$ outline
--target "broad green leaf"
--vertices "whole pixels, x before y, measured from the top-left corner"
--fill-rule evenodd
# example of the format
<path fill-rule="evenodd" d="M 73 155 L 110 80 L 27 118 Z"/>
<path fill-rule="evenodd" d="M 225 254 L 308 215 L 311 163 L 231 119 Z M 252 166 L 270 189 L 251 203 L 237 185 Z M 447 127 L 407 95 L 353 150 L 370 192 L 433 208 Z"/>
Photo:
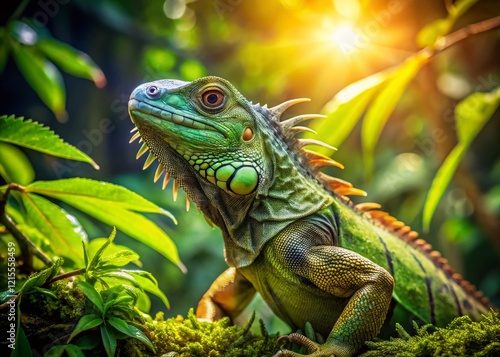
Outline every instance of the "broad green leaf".
<path fill-rule="evenodd" d="M 89 314 L 81 317 L 72 333 L 71 334 L 68 339 L 68 343 L 69 342 L 77 335 L 82 332 L 96 327 L 104 323 L 103 319 L 98 315 L 94 314 Z"/>
<path fill-rule="evenodd" d="M 152 294 L 158 297 L 164 303 L 167 308 L 171 308 L 168 300 L 164 293 L 159 289 L 157 281 L 151 273 L 140 270 L 136 270 L 122 269 L 119 271 L 102 271 L 100 277 L 104 278 L 106 282 L 110 285 L 114 285 L 124 280 L 140 289 Z"/>
<path fill-rule="evenodd" d="M 93 211 L 98 211 L 104 206 L 115 207 L 140 212 L 158 213 L 167 216 L 176 223 L 176 221 L 172 214 L 139 195 L 121 186 L 110 183 L 84 178 L 70 178 L 50 181 L 37 181 L 26 187 L 27 191 L 45 195 L 59 199 L 70 204 L 76 200 L 80 200 L 95 205 Z"/>
<path fill-rule="evenodd" d="M 466 145 L 458 144 L 448 155 L 438 171 L 432 182 L 424 205 L 423 214 L 423 230 L 427 232 L 429 228 L 431 220 L 440 199 L 444 193 L 466 149 Z"/>
<path fill-rule="evenodd" d="M 500 103 L 500 87 L 491 92 L 490 93 L 473 93 L 463 100 L 459 102 L 455 109 L 455 115 L 457 127 L 457 134 L 460 142 L 467 145 L 473 140 L 491 117 L 498 107 Z"/>
<path fill-rule="evenodd" d="M 128 324 L 123 320 L 119 318 L 115 317 L 108 317 L 107 322 L 117 330 L 122 333 L 128 336 L 136 339 L 146 344 L 150 348 L 151 348 L 154 353 L 155 350 L 153 344 L 145 334 L 134 326 Z"/>
<path fill-rule="evenodd" d="M 58 345 L 54 346 L 47 351 L 44 355 L 43 357 L 61 357 L 65 355 L 65 351 L 68 357 L 85 357 L 85 355 L 79 346 L 72 344 L 67 344 L 65 345 Z"/>
<path fill-rule="evenodd" d="M 106 78 L 101 70 L 92 60 L 88 55 L 64 43 L 52 38 L 40 39 L 36 44 L 36 47 L 40 49 L 44 54 L 66 72 L 76 76 L 92 80 L 96 86 L 100 88 L 106 85 Z"/>
<path fill-rule="evenodd" d="M 32 274 L 24 284 L 20 290 L 20 295 L 30 291 L 34 287 L 40 287 L 44 285 L 48 281 L 53 278 L 57 274 L 58 274 L 63 263 L 63 259 L 58 259 L 52 266 L 39 272 Z"/>
<path fill-rule="evenodd" d="M 110 235 L 98 250 L 97 250 L 90 263 L 87 267 L 87 273 L 90 273 L 89 274 L 94 270 L 102 256 L 102 255 L 107 248 L 113 241 L 116 235 L 116 229 L 114 226 L 113 229 Z"/>
<path fill-rule="evenodd" d="M 83 266 L 84 261 L 81 246 L 82 240 L 86 241 L 87 237 L 85 232 L 75 217 L 69 214 L 59 206 L 40 196 L 26 192 L 22 193 L 21 198 L 26 210 L 27 215 L 32 225 L 40 231 L 48 240 L 54 253 L 59 256 L 63 256 L 73 261 L 75 266 Z"/>
<path fill-rule="evenodd" d="M 125 250 L 111 254 L 101 258 L 98 264 L 98 268 L 115 267 L 119 267 L 124 266 L 134 261 L 136 261 L 140 258 L 138 254 L 132 251 Z"/>
<path fill-rule="evenodd" d="M 140 311 L 144 313 L 149 313 L 151 309 L 151 301 L 147 293 L 143 291 L 139 294 L 137 302 L 135 307 Z"/>
<path fill-rule="evenodd" d="M 94 257 L 97 251 L 107 240 L 106 238 L 95 238 L 90 240 L 87 246 L 88 253 L 90 258 Z M 106 249 L 106 254 L 114 254 L 121 251 L 127 251 L 136 254 L 133 250 L 125 246 L 116 244 L 112 242 Z M 142 268 L 142 263 L 139 261 L 134 261 L 133 263 Z"/>
<path fill-rule="evenodd" d="M 170 306 L 168 299 L 165 294 L 160 289 L 156 280 L 153 275 L 147 272 L 137 271 L 130 271 L 129 269 L 128 273 L 134 277 L 134 279 L 144 291 L 148 292 L 158 297 L 165 305 L 169 310 Z"/>
<path fill-rule="evenodd" d="M 322 111 L 327 117 L 326 119 L 316 120 L 311 123 L 311 128 L 319 133 L 313 137 L 337 147 L 338 147 L 351 132 L 361 117 L 368 104 L 383 83 L 392 78 L 394 70 L 391 68 L 365 78 L 346 87 L 338 93 L 323 107 Z M 324 152 L 329 149 L 318 148 L 318 151 Z"/>
<path fill-rule="evenodd" d="M 129 274 L 125 270 L 119 269 L 121 270 L 107 270 L 101 271 L 96 273 L 96 275 L 102 278 L 104 277 L 108 277 L 112 278 L 125 280 L 129 282 L 129 283 L 137 286 L 138 285 L 135 281 L 134 277 Z"/>
<path fill-rule="evenodd" d="M 117 340 L 115 334 L 112 329 L 108 328 L 105 325 L 101 325 L 100 329 L 103 343 L 106 353 L 108 357 L 112 357 L 116 354 L 115 353 L 117 345 Z"/>
<path fill-rule="evenodd" d="M 58 199 L 84 212 L 109 225 L 114 226 L 119 230 L 152 248 L 180 267 L 184 272 L 185 268 L 180 261 L 176 247 L 168 235 L 153 222 L 140 214 L 130 211 L 135 210 L 145 212 L 161 213 L 173 218 L 171 214 L 136 194 L 120 186 L 92 180 L 75 178 L 51 181 L 38 181 L 26 187 L 26 191 L 47 195 Z"/>
<path fill-rule="evenodd" d="M 457 134 L 460 142 L 454 147 L 441 166 L 432 182 L 424 205 L 423 216 L 423 226 L 425 231 L 428 231 L 431 220 L 439 201 L 447 188 L 466 150 L 477 135 L 491 117 L 498 107 L 500 103 L 500 86 L 489 93 L 473 93 L 460 102 L 455 109 L 455 115 L 457 126 Z"/>
<path fill-rule="evenodd" d="M 14 146 L 0 141 L 0 175 L 4 178 L 7 183 L 18 183 L 22 185 L 26 185 L 33 181 L 35 176 L 33 168 L 27 157 L 21 150 Z"/>
<path fill-rule="evenodd" d="M 4 115 L 0 117 L 0 141 L 9 143 L 24 147 L 54 156 L 73 160 L 87 162 L 97 169 L 100 168 L 90 157 L 75 147 L 65 142 L 57 135 L 48 128 L 30 119 L 25 120 L 21 117 L 16 119 L 13 115 L 9 116 Z"/>
<path fill-rule="evenodd" d="M 407 59 L 396 71 L 393 78 L 385 84 L 370 106 L 363 120 L 362 133 L 362 142 L 364 151 L 365 171 L 370 176 L 373 170 L 373 157 L 375 147 L 384 126 L 410 82 L 430 57 L 425 54 L 417 54 Z"/>
<path fill-rule="evenodd" d="M 121 231 L 155 250 L 180 267 L 185 272 L 185 268 L 180 261 L 175 245 L 167 234 L 149 219 L 139 214 L 117 207 L 114 208 L 106 206 L 102 207 L 100 211 L 95 211 L 95 207 L 86 202 L 70 202 L 73 206 L 93 216 L 109 225 L 115 226 Z"/>
<path fill-rule="evenodd" d="M 92 285 L 80 280 L 76 283 L 78 288 L 84 293 L 87 297 L 98 309 L 102 314 L 104 310 L 103 304 L 103 300 L 99 293 L 98 293 Z"/>
<path fill-rule="evenodd" d="M 96 336 L 97 335 L 89 334 L 83 334 L 83 335 L 77 338 L 74 343 L 75 344 L 82 350 L 92 350 L 97 348 L 101 343 L 101 339 Z"/>
<path fill-rule="evenodd" d="M 58 120 L 62 122 L 66 121 L 67 115 L 65 108 L 65 103 L 66 97 L 64 85 L 61 74 L 57 68 L 31 46 L 17 45 L 13 52 L 15 61 L 19 69 L 27 81 L 46 105 L 52 110 Z"/>

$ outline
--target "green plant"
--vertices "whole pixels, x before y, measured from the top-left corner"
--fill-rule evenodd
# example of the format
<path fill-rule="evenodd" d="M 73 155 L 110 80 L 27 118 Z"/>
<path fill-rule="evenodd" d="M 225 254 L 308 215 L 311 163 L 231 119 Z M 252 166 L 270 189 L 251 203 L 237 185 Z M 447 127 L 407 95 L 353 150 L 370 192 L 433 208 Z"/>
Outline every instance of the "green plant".
<path fill-rule="evenodd" d="M 0 174 L 8 183 L 0 188 L 0 219 L 9 235 L 4 237 L 4 242 L 15 240 L 21 251 L 19 262 L 28 272 L 33 269 L 33 256 L 48 266 L 52 264 L 51 257 L 59 256 L 65 258 L 65 268 L 81 267 L 84 263 L 84 257 L 80 248 L 82 241 L 87 242 L 87 234 L 78 220 L 59 205 L 42 196 L 59 200 L 107 224 L 115 226 L 120 230 L 156 250 L 182 268 L 175 246 L 165 232 L 154 223 L 140 213 L 155 213 L 167 216 L 175 222 L 175 218 L 168 212 L 149 201 L 123 187 L 109 183 L 83 178 L 74 178 L 46 181 L 33 181 L 32 167 L 25 155 L 11 144 L 25 147 L 58 157 L 87 162 L 96 167 L 95 163 L 84 153 L 63 141 L 47 128 L 35 122 L 12 116 L 1 116 L 0 121 L 0 144 L 2 148 L 0 158 Z"/>

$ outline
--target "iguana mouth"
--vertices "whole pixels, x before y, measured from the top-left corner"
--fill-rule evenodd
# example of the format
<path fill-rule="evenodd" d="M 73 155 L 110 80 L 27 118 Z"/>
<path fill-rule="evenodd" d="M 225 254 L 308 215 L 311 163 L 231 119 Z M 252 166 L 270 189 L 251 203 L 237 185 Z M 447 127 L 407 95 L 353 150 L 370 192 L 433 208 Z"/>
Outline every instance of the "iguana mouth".
<path fill-rule="evenodd" d="M 216 127 L 196 118 L 189 117 L 172 109 L 167 109 L 158 107 L 150 103 L 133 98 L 129 99 L 129 111 L 134 114 L 140 116 L 152 116 L 160 120 L 164 120 L 178 125 L 193 129 L 214 131 L 221 133 Z"/>

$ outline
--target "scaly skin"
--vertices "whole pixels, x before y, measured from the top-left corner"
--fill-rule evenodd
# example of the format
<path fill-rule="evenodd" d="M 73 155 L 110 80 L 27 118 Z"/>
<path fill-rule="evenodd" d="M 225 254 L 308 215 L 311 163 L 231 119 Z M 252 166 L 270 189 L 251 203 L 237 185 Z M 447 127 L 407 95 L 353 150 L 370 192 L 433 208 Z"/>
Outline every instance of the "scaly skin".
<path fill-rule="evenodd" d="M 129 104 L 130 115 L 138 130 L 134 138 L 141 136 L 146 144 L 139 152 L 152 151 L 144 166 L 149 166 L 156 157 L 159 162 L 156 179 L 166 170 L 166 177 L 173 177 L 208 219 L 222 229 L 225 246 L 225 257 L 230 268 L 215 281 L 199 302 L 196 315 L 201 319 L 213 321 L 224 316 L 235 318 L 258 292 L 279 317 L 295 328 L 303 328 L 308 320 L 314 329 L 328 338 L 321 346 L 296 333 L 280 338 L 305 345 L 310 356 L 351 356 L 382 330 L 391 331 L 395 322 L 406 324 L 413 319 L 442 326 L 458 315 L 468 314 L 475 318 L 487 311 L 486 302 L 474 288 L 453 272 L 444 259 L 421 240 L 416 240 L 416 233 L 383 212 L 367 210 L 375 205 L 354 205 L 344 196 L 361 192 L 346 182 L 323 175 L 319 170 L 326 165 L 341 166 L 335 161 L 303 149 L 306 144 L 322 144 L 293 138 L 296 132 L 307 130 L 294 125 L 315 115 L 301 116 L 279 123 L 281 114 L 289 106 L 303 100 L 292 101 L 273 108 L 249 103 L 229 82 L 217 77 L 206 77 L 189 83 L 173 80 L 164 80 L 144 84 L 134 89 Z M 293 351 L 281 350 L 275 356 L 298 356 Z"/>

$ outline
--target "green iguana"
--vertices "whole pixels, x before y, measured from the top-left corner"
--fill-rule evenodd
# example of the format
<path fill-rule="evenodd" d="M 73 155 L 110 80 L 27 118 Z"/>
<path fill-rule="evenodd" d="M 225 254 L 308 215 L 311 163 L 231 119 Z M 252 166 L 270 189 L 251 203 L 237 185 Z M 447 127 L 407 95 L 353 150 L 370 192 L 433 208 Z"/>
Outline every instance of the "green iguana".
<path fill-rule="evenodd" d="M 306 346 L 310 356 L 352 356 L 370 339 L 397 322 L 416 320 L 443 326 L 459 315 L 467 314 L 476 319 L 488 311 L 489 301 L 450 267 L 445 259 L 406 225 L 378 209 L 379 205 L 372 203 L 352 204 L 347 195 L 365 194 L 348 183 L 319 171 L 326 166 L 343 166 L 330 158 L 303 148 L 309 145 L 327 145 L 316 140 L 295 138 L 296 134 L 309 129 L 297 124 L 322 116 L 306 114 L 280 121 L 283 112 L 289 107 L 306 99 L 291 100 L 271 108 L 249 102 L 226 80 L 216 77 L 205 77 L 195 81 L 161 80 L 140 85 L 132 92 L 129 103 L 129 112 L 136 129 L 131 142 L 140 137 L 144 143 L 137 154 L 138 158 L 150 150 L 144 166 L 148 167 L 157 158 L 159 162 L 154 182 L 165 172 L 164 187 L 171 176 L 174 180 L 174 197 L 180 186 L 207 218 L 222 230 L 225 248 L 225 258 L 230 268 L 220 275 L 200 300 L 196 314 L 198 318 L 213 321 L 225 316 L 235 319 L 258 291 L 276 315 L 293 327 L 302 329 L 308 320 L 315 331 L 327 336 L 325 344 L 318 344 L 296 332 L 280 338 Z M 288 350 L 280 350 L 275 356 L 300 356 Z"/>

